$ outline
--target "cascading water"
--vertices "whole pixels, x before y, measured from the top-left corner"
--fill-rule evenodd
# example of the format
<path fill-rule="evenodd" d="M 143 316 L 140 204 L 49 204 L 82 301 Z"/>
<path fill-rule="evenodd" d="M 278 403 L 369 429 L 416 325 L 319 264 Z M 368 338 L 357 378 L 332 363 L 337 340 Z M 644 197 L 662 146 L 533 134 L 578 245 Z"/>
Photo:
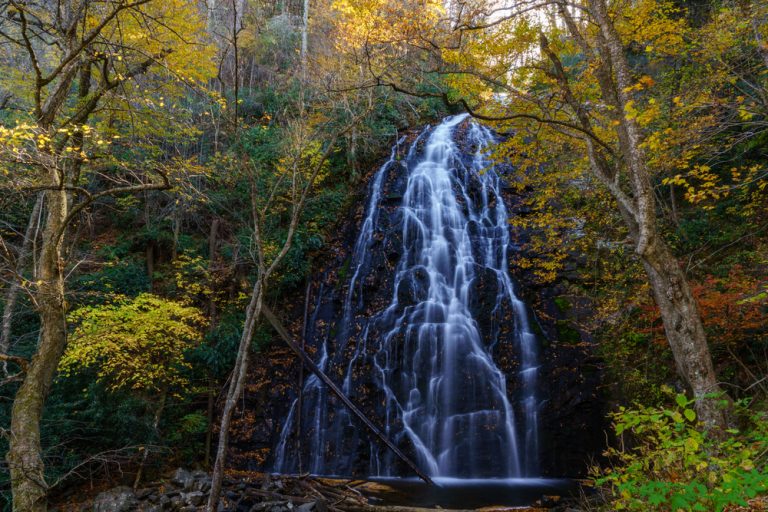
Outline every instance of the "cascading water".
<path fill-rule="evenodd" d="M 461 151 L 453 136 L 467 115 L 449 117 L 433 129 L 425 129 L 411 146 L 404 160 L 400 160 L 401 139 L 372 181 L 365 215 L 347 271 L 350 276 L 346 292 L 335 299 L 342 309 L 332 326 L 319 321 L 324 295 L 330 292 L 320 286 L 306 341 L 316 347 L 317 366 L 338 378 L 344 393 L 378 413 L 373 417 L 398 444 L 411 450 L 422 469 L 433 477 L 502 478 L 533 476 L 538 472 L 537 340 L 529 327 L 526 307 L 516 296 L 508 270 L 508 250 L 511 245 L 507 210 L 502 195 L 502 180 L 485 155 L 495 136 L 486 128 L 468 120 L 464 140 L 473 150 L 470 155 Z M 314 374 L 306 380 L 302 395 L 299 435 L 305 445 L 301 451 L 288 441 L 295 429 L 297 402 L 292 404 L 275 451 L 274 470 L 280 472 L 298 472 L 301 456 L 310 473 L 348 475 L 360 467 L 361 439 L 356 421 L 328 393 Z M 397 461 L 385 447 L 367 443 L 368 474 L 382 476 L 397 476 Z M 503 372 L 495 361 L 503 353 L 514 359 L 515 372 Z M 382 292 L 384 281 L 391 283 L 389 298 L 372 306 L 368 297 Z M 384 245 L 391 264 L 375 262 L 376 247 Z M 385 183 L 399 180 L 401 193 L 385 191 Z"/>

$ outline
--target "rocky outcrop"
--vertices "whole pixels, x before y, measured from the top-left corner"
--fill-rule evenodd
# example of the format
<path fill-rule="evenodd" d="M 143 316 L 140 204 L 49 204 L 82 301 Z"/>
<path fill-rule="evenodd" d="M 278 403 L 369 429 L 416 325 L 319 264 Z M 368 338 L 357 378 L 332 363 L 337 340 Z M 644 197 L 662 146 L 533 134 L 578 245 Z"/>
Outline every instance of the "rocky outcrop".
<path fill-rule="evenodd" d="M 139 505 L 139 501 L 131 488 L 123 486 L 120 486 L 101 493 L 95 498 L 93 506 L 93 512 L 129 512 L 137 509 Z"/>

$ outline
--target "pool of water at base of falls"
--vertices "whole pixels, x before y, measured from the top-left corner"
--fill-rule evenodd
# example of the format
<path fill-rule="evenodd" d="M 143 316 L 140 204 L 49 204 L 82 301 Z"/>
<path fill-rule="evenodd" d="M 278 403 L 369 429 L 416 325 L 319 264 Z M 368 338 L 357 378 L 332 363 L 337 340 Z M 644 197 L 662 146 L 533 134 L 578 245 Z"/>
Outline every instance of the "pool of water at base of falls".
<path fill-rule="evenodd" d="M 435 485 L 431 486 L 416 478 L 372 478 L 373 482 L 383 484 L 384 488 L 368 495 L 375 501 L 380 500 L 381 505 L 421 507 L 439 507 L 447 509 L 474 509 L 492 506 L 500 506 L 511 507 L 532 505 L 544 496 L 573 496 L 579 489 L 576 481 L 567 479 L 530 478 L 480 479 L 438 478 L 434 479 Z"/>

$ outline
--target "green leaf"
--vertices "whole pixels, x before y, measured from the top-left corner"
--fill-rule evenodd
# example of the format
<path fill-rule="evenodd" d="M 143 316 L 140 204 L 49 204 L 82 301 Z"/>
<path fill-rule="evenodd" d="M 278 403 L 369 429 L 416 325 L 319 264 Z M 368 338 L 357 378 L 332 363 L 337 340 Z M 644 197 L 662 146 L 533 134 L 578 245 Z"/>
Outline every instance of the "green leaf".
<path fill-rule="evenodd" d="M 694 421 L 696 418 L 696 414 L 693 410 L 689 409 L 685 409 L 683 414 L 684 414 L 686 418 L 690 421 Z"/>
<path fill-rule="evenodd" d="M 688 405 L 688 401 L 684 394 L 677 394 L 676 397 L 676 403 L 681 407 L 685 407 Z"/>

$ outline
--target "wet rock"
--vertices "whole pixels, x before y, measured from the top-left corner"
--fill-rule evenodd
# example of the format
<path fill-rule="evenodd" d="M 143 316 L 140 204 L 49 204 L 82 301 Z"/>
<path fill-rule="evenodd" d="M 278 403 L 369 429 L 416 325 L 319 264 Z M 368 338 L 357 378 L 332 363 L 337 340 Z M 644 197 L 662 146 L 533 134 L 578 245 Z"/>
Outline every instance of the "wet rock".
<path fill-rule="evenodd" d="M 200 491 L 193 491 L 182 495 L 185 502 L 191 505 L 196 506 L 200 506 L 204 502 L 205 498 L 205 494 Z"/>
<path fill-rule="evenodd" d="M 199 470 L 193 472 L 192 475 L 194 479 L 194 483 L 192 487 L 192 491 L 197 491 L 206 492 L 210 490 L 211 484 L 211 477 L 204 471 Z"/>
<path fill-rule="evenodd" d="M 429 288 L 429 276 L 423 267 L 417 267 L 409 270 L 401 279 L 397 291 L 397 299 L 400 306 L 406 307 L 427 299 Z"/>
<path fill-rule="evenodd" d="M 171 482 L 185 490 L 191 487 L 194 480 L 192 473 L 182 468 L 178 468 L 174 473 L 171 479 Z"/>
<path fill-rule="evenodd" d="M 470 310 L 475 318 L 478 319 L 488 315 L 491 311 L 496 306 L 497 298 L 499 291 L 498 274 L 493 270 L 483 266 L 475 265 L 474 270 L 475 276 L 470 286 L 470 297 L 472 298 L 469 305 Z"/>
<path fill-rule="evenodd" d="M 128 487 L 120 486 L 101 493 L 94 499 L 93 512 L 128 512 L 134 510 L 138 506 L 138 501 L 133 491 Z"/>
<path fill-rule="evenodd" d="M 135 491 L 135 496 L 138 500 L 142 500 L 147 499 L 151 497 L 155 491 L 154 489 L 150 488 L 144 488 Z"/>

